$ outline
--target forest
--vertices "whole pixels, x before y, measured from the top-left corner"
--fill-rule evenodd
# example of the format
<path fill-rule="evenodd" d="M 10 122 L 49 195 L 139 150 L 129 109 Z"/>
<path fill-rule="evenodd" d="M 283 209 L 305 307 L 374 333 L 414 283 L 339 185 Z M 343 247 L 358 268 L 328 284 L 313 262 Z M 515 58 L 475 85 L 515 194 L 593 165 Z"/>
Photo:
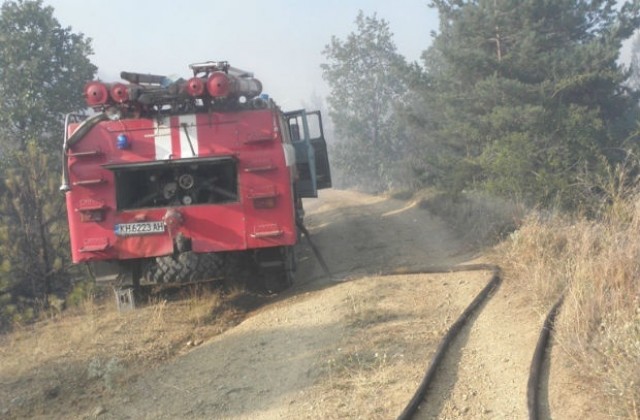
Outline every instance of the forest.
<path fill-rule="evenodd" d="M 622 194 L 633 189 L 638 176 L 638 104 L 640 43 L 636 41 L 630 64 L 620 63 L 621 44 L 632 39 L 640 23 L 640 5 L 637 1 L 589 0 L 538 1 L 534 0 L 435 0 L 429 5 L 438 11 L 440 27 L 425 44 L 421 62 L 409 62 L 398 52 L 387 21 L 375 15 L 357 14 L 353 31 L 343 39 L 333 36 L 324 49 L 323 75 L 331 90 L 327 102 L 335 137 L 330 155 L 340 188 L 354 188 L 373 193 L 433 188 L 455 201 L 474 191 L 523 204 L 530 208 L 549 209 L 594 218 L 606 213 Z M 0 9 L 0 218 L 0 328 L 8 328 L 12 323 L 29 321 L 51 304 L 72 305 L 92 288 L 84 269 L 70 264 L 64 198 L 59 192 L 60 152 L 64 114 L 85 109 L 81 88 L 98 70 L 89 58 L 92 54 L 91 39 L 60 25 L 52 8 L 37 0 L 7 0 Z"/>

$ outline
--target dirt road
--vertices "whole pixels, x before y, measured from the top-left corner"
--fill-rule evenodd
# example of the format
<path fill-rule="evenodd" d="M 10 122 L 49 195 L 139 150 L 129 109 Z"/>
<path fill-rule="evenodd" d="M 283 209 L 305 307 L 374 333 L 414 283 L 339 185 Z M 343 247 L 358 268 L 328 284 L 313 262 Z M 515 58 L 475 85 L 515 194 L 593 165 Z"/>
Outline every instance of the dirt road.
<path fill-rule="evenodd" d="M 144 418 L 151 419 L 198 418 L 248 419 L 355 418 L 394 418 L 400 413 L 417 386 L 442 335 L 491 276 L 483 272 L 451 274 L 380 277 L 375 273 L 395 268 L 415 269 L 432 265 L 459 264 L 475 259 L 469 247 L 457 240 L 442 223 L 412 201 L 403 201 L 334 190 L 323 192 L 319 200 L 307 203 L 306 223 L 335 277 L 325 278 L 309 250 L 304 249 L 295 287 L 252 313 L 244 322 L 163 366 L 141 375 L 101 403 L 100 419 Z M 432 390 L 420 413 L 423 418 L 526 418 L 526 377 L 540 317 L 530 311 L 522 298 L 514 298 L 505 284 L 458 340 L 440 375 L 438 388 Z"/>

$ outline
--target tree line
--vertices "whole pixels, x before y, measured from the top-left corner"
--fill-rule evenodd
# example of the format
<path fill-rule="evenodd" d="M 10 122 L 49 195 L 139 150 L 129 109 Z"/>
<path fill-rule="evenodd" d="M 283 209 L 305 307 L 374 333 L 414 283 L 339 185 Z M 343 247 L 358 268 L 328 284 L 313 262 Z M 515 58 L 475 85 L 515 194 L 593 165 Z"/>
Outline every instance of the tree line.
<path fill-rule="evenodd" d="M 0 331 L 15 322 L 28 321 L 49 305 L 50 300 L 67 296 L 73 287 L 72 280 L 78 269 L 70 264 L 69 248 L 64 196 L 59 192 L 64 113 L 85 108 L 82 87 L 86 81 L 93 78 L 97 69 L 88 58 L 92 53 L 90 39 L 61 26 L 56 18 L 52 7 L 43 5 L 41 0 L 17 0 L 3 2 L 0 11 Z"/>
<path fill-rule="evenodd" d="M 433 185 L 454 195 L 466 190 L 481 190 L 537 205 L 588 210 L 607 197 L 603 184 L 613 168 L 635 161 L 638 139 L 638 91 L 630 79 L 633 71 L 618 62 L 622 43 L 633 35 L 640 22 L 640 1 L 617 2 L 613 0 L 433 0 L 430 5 L 439 11 L 440 26 L 419 63 L 408 63 L 397 52 L 387 21 L 360 13 L 356 19 L 356 29 L 344 40 L 334 37 L 325 50 L 324 76 L 331 88 L 329 108 L 339 140 L 333 151 L 333 162 L 344 175 L 344 185 L 376 190 Z"/>
<path fill-rule="evenodd" d="M 355 30 L 344 39 L 333 37 L 324 50 L 323 74 L 330 87 L 329 111 L 338 140 L 331 151 L 331 162 L 342 175 L 341 185 L 377 192 L 393 188 L 419 188 L 431 185 L 455 195 L 467 190 L 481 190 L 545 206 L 587 209 L 606 198 L 605 181 L 615 168 L 632 162 L 638 147 L 638 74 L 619 64 L 620 46 L 640 25 L 640 0 L 620 2 L 611 0 L 433 0 L 430 5 L 439 11 L 440 26 L 430 43 L 426 40 L 421 63 L 409 63 L 398 53 L 387 21 L 360 12 L 355 21 Z M 54 297 L 63 298 L 71 293 L 79 269 L 70 264 L 64 197 L 58 192 L 64 113 L 83 109 L 82 85 L 95 77 L 97 69 L 88 58 L 92 53 L 91 39 L 63 27 L 54 16 L 54 9 L 37 0 L 5 0 L 0 10 L 0 329 L 35 316 L 38 308 L 46 308 Z"/>

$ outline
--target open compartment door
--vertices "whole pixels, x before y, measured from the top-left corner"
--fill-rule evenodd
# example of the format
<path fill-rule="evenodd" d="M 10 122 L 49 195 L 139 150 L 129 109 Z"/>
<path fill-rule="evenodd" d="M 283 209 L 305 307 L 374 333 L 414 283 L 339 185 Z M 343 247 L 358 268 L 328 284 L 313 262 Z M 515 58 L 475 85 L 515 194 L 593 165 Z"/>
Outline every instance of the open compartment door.
<path fill-rule="evenodd" d="M 296 165 L 299 177 L 296 186 L 296 191 L 299 197 L 305 198 L 312 197 L 317 197 L 317 190 L 332 187 L 326 142 L 324 138 L 320 111 L 307 113 L 305 109 L 284 113 L 296 155 Z"/>

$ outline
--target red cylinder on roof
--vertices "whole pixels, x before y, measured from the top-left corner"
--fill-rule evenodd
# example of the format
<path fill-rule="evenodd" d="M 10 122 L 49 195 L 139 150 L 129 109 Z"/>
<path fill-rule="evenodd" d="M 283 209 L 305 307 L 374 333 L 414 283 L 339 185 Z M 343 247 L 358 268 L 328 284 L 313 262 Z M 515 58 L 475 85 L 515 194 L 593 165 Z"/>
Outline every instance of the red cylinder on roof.
<path fill-rule="evenodd" d="M 102 105 L 107 103 L 109 99 L 108 87 L 103 82 L 93 81 L 86 84 L 84 89 L 84 93 L 86 101 L 89 106 L 97 106 Z"/>
<path fill-rule="evenodd" d="M 223 72 L 218 71 L 212 73 L 209 77 L 207 81 L 207 90 L 212 97 L 217 98 L 221 98 L 228 97 L 231 92 L 231 82 L 230 78 L 227 74 Z"/>
<path fill-rule="evenodd" d="M 232 96 L 237 97 L 243 96 L 247 98 L 251 98 L 259 95 L 262 90 L 262 85 L 259 80 L 252 78 L 239 77 L 227 74 L 220 71 L 212 72 L 207 81 L 207 90 L 213 98 L 224 98 Z"/>
<path fill-rule="evenodd" d="M 110 93 L 111 98 L 117 103 L 123 103 L 129 100 L 129 96 L 128 87 L 124 84 L 120 83 L 116 83 L 111 86 Z"/>
<path fill-rule="evenodd" d="M 195 97 L 202 96 L 205 92 L 205 83 L 202 78 L 198 77 L 194 77 L 187 81 L 186 86 L 186 90 L 189 95 Z"/>

